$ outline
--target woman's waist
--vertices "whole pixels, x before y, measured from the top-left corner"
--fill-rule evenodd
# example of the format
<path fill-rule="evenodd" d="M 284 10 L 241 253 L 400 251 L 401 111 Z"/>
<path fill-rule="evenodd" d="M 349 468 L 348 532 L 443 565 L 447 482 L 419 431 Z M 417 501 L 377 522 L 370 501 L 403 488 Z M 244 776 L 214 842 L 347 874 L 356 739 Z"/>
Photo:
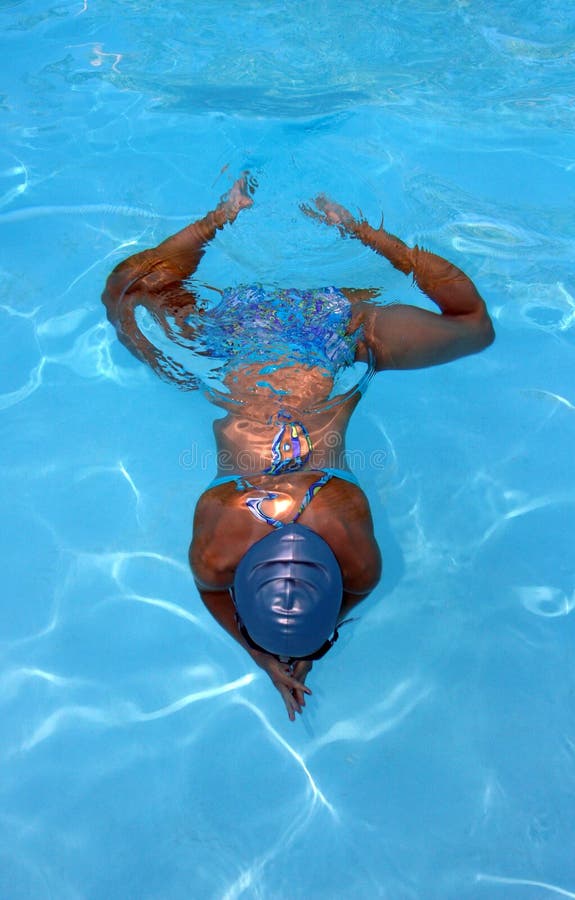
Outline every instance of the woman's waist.
<path fill-rule="evenodd" d="M 315 477 L 319 474 L 328 474 L 359 486 L 358 479 L 350 469 L 345 466 L 345 461 L 340 465 L 330 465 L 326 463 L 319 465 L 301 467 L 297 469 L 287 469 L 273 473 L 268 470 L 248 470 L 243 468 L 232 471 L 227 467 L 220 467 L 216 476 L 210 483 L 207 490 L 227 483 L 234 482 L 239 490 L 253 487 L 274 490 L 288 490 L 300 481 L 309 481 L 309 476 Z"/>
<path fill-rule="evenodd" d="M 219 441 L 216 457 L 217 476 L 236 475 L 256 476 L 261 475 L 277 475 L 335 468 L 347 469 L 351 467 L 347 458 L 343 437 L 339 435 L 333 437 L 333 443 L 322 441 L 315 442 L 309 434 L 294 428 L 289 436 L 276 435 L 273 441 L 259 442 L 247 442 L 242 446 L 235 446 L 223 441 Z"/>
<path fill-rule="evenodd" d="M 214 423 L 214 432 L 218 450 L 227 454 L 235 470 L 256 472 L 286 468 L 295 469 L 308 465 L 339 465 L 339 456 L 344 449 L 345 429 L 349 415 L 343 416 L 337 411 L 319 416 L 301 414 L 296 410 L 284 407 L 276 410 L 266 423 L 256 422 L 246 417 L 229 416 Z"/>

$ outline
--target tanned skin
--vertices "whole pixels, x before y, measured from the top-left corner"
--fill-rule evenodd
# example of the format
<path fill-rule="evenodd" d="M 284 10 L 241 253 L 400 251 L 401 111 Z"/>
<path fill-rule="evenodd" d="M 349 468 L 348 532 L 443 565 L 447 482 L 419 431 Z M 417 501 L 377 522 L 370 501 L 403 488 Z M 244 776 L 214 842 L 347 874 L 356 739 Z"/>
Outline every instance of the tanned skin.
<path fill-rule="evenodd" d="M 341 289 L 353 305 L 349 331 L 363 328 L 356 355 L 358 361 L 374 360 L 376 371 L 419 368 L 441 364 L 482 350 L 494 340 L 494 330 L 484 302 L 466 274 L 443 258 L 416 247 L 411 248 L 381 227 L 375 228 L 321 194 L 300 208 L 305 215 L 365 244 L 406 275 L 412 275 L 417 285 L 438 307 L 438 313 L 403 304 L 379 307 L 369 300 L 377 292 Z M 278 476 L 260 474 L 271 462 L 271 445 L 278 428 L 273 415 L 280 409 L 277 390 L 288 391 L 289 403 L 301 422 L 306 409 L 304 422 L 314 449 L 308 466 L 316 470 L 325 465 L 345 469 L 345 432 L 359 398 L 356 392 L 334 407 L 326 403 L 332 384 L 324 370 L 278 359 L 275 374 L 268 376 L 269 388 L 256 385 L 260 367 L 245 365 L 234 371 L 233 395 L 242 402 L 227 409 L 227 414 L 213 424 L 219 459 L 226 459 L 226 467 L 217 474 L 244 473 L 257 490 L 279 494 L 275 500 L 266 500 L 266 513 L 288 523 L 318 473 L 306 469 Z M 198 310 L 197 298 L 182 282 L 193 275 L 216 232 L 234 222 L 239 213 L 253 204 L 254 183 L 247 173 L 240 177 L 214 210 L 156 246 L 121 261 L 109 276 L 103 297 L 109 318 L 126 348 L 166 377 L 159 364 L 160 354 L 138 329 L 134 313 L 137 306 L 145 306 L 169 334 L 166 316 L 174 317 L 182 333 L 193 341 L 193 333 L 185 318 Z M 246 507 L 244 495 L 230 482 L 204 491 L 196 506 L 189 561 L 201 599 L 217 621 L 269 676 L 283 698 L 290 720 L 305 707 L 305 696 L 312 693 L 305 682 L 313 663 L 301 659 L 289 667 L 270 654 L 256 651 L 247 644 L 238 630 L 230 591 L 238 563 L 250 546 L 269 533 L 269 526 L 256 520 Z M 380 578 L 382 565 L 367 497 L 358 486 L 337 477 L 327 483 L 298 520 L 319 534 L 331 547 L 341 567 L 344 587 L 339 622 L 374 589 Z"/>

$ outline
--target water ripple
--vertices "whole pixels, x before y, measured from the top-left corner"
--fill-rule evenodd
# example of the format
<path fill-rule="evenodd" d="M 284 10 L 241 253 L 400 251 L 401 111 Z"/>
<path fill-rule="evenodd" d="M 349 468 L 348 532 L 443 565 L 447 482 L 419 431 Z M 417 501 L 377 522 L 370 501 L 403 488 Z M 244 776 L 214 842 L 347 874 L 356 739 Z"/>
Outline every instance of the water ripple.
<path fill-rule="evenodd" d="M 545 585 L 535 585 L 531 586 L 519 586 L 514 588 L 523 606 L 529 611 L 536 615 L 549 618 L 569 615 L 575 606 L 575 589 L 569 597 L 564 591 L 554 587 Z"/>
<path fill-rule="evenodd" d="M 245 687 L 251 683 L 256 677 L 252 672 L 233 681 L 198 691 L 192 692 L 165 706 L 150 712 L 141 711 L 133 702 L 118 703 L 108 709 L 78 704 L 62 707 L 46 717 L 30 736 L 20 744 L 19 750 L 25 752 L 29 751 L 71 723 L 87 722 L 109 728 L 142 722 L 149 722 L 168 717 L 195 703 L 221 696 Z"/>
<path fill-rule="evenodd" d="M 37 218 L 46 217 L 52 218 L 62 215 L 67 216 L 104 215 L 131 216 L 156 220 L 179 222 L 188 222 L 194 218 L 193 212 L 182 215 L 164 215 L 144 208 L 111 204 L 83 204 L 81 205 L 50 205 L 27 207 L 0 214 L 0 225 Z M 15 198 L 11 197 L 10 201 Z"/>
<path fill-rule="evenodd" d="M 0 410 L 4 410 L 21 402 L 26 399 L 38 389 L 42 383 L 42 375 L 46 362 L 46 358 L 42 357 L 40 361 L 32 370 L 28 378 L 27 382 L 18 389 L 14 391 L 0 394 Z"/>
<path fill-rule="evenodd" d="M 547 891 L 562 896 L 575 899 L 575 893 L 553 884 L 529 879 L 507 877 L 492 875 L 484 873 L 478 873 L 476 876 L 476 881 L 494 884 L 505 885 L 516 885 L 533 887 L 537 887 Z"/>
<path fill-rule="evenodd" d="M 422 703 L 433 693 L 433 686 L 424 684 L 418 678 L 410 678 L 397 683 L 388 693 L 386 697 L 363 714 L 335 722 L 323 735 L 312 742 L 306 756 L 311 756 L 323 747 L 341 741 L 369 742 L 386 733 L 395 729 Z"/>
<path fill-rule="evenodd" d="M 335 821 L 340 821 L 337 812 L 318 786 L 303 758 L 277 730 L 273 728 L 264 714 L 244 697 L 237 696 L 235 702 L 249 709 L 263 725 L 266 733 L 296 764 L 303 773 L 310 789 L 311 795 L 309 804 L 299 804 L 300 810 L 284 827 L 280 827 L 278 836 L 269 848 L 252 860 L 249 866 L 244 868 L 234 882 L 228 886 L 223 896 L 223 900 L 235 900 L 251 887 L 260 884 L 265 868 L 281 854 L 285 856 L 289 849 L 306 830 L 310 826 L 313 817 L 319 809 L 325 809 Z"/>

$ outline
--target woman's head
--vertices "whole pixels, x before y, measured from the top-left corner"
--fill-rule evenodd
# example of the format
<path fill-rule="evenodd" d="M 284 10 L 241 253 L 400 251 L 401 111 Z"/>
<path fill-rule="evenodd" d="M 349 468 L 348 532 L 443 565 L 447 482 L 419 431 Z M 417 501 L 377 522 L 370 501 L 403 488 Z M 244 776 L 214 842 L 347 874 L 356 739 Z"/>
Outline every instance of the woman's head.
<path fill-rule="evenodd" d="M 292 524 L 277 529 L 252 545 L 239 562 L 234 579 L 233 596 L 240 626 L 255 645 L 282 658 L 299 658 L 312 656 L 328 642 L 335 631 L 343 594 L 341 569 L 333 552 L 324 539 L 310 529 L 298 524 Z"/>

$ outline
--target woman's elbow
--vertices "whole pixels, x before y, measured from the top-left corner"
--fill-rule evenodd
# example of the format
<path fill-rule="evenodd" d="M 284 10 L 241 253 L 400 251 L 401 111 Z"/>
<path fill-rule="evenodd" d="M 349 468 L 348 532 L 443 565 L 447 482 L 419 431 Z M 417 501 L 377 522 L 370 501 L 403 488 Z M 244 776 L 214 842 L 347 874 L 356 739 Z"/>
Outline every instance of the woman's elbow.
<path fill-rule="evenodd" d="M 482 323 L 479 337 L 481 342 L 479 349 L 482 350 L 490 346 L 495 340 L 496 335 L 493 323 L 488 313 L 485 313 Z"/>
<path fill-rule="evenodd" d="M 485 309 L 483 314 L 475 320 L 471 334 L 469 335 L 470 343 L 470 353 L 476 353 L 481 352 L 492 344 L 495 339 L 495 330 L 491 318 Z"/>

